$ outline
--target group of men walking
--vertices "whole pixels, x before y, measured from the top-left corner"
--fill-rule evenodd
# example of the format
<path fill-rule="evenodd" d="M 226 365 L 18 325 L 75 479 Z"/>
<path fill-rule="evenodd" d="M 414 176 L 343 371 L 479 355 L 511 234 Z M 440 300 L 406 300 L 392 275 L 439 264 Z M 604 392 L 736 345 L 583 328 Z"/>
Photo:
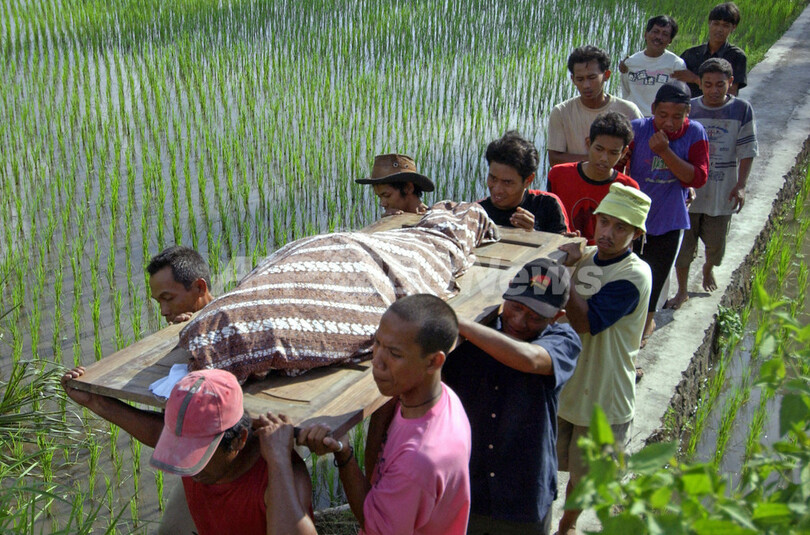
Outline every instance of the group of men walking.
<path fill-rule="evenodd" d="M 646 47 L 619 64 L 625 100 L 606 93 L 605 84 L 611 75 L 609 54 L 594 46 L 577 47 L 569 57 L 568 70 L 580 95 L 555 106 L 550 115 L 548 142 L 548 191 L 530 190 L 541 160 L 534 144 L 512 130 L 486 147 L 488 197 L 479 203 L 496 224 L 587 238 L 585 250 L 572 242 L 560 248 L 568 255 L 562 265 L 543 258 L 528 263 L 513 277 L 494 325 L 459 320 L 451 308 L 436 296 L 416 295 L 397 300 L 384 314 L 373 340 L 372 369 L 379 392 L 392 398 L 370 418 L 362 468 L 347 438 L 334 436 L 321 424 L 294 431 L 288 417 L 269 413 L 251 421 L 242 407 L 242 388 L 230 373 L 217 370 L 194 371 L 175 385 L 163 414 L 145 411 L 110 398 L 69 388 L 68 381 L 85 373 L 78 367 L 63 375 L 67 395 L 155 449 L 151 461 L 154 467 L 181 476 L 161 528 L 166 533 L 314 533 L 310 479 L 294 444 L 334 459 L 348 502 L 364 533 L 484 534 L 551 533 L 551 504 L 557 497 L 557 470 L 570 472 L 567 494 L 588 471 L 576 442 L 586 432 L 595 404 L 604 410 L 619 446 L 629 441 L 635 409 L 636 357 L 654 328 L 653 317 L 664 281 L 675 263 L 680 290 L 667 304 L 675 308 L 686 302 L 689 267 L 700 239 L 707 246 L 702 285 L 709 291 L 717 287 L 711 269 L 721 263 L 731 214 L 742 209 L 751 162 L 757 151 L 753 113 L 749 104 L 735 96 L 745 85 L 745 55 L 726 41 L 740 20 L 733 2 L 712 9 L 708 43 L 687 50 L 680 59 L 666 49 L 679 28 L 667 15 L 651 18 L 645 32 Z M 169 323 L 185 321 L 213 299 L 206 263 L 191 249 L 175 246 L 154 257 L 148 268 L 152 295 Z M 372 186 L 386 215 L 427 211 L 421 195 L 436 188 L 407 155 L 389 154 L 376 157 L 370 176 L 356 181 Z M 569 510 L 560 521 L 559 534 L 575 533 L 578 511 Z"/>

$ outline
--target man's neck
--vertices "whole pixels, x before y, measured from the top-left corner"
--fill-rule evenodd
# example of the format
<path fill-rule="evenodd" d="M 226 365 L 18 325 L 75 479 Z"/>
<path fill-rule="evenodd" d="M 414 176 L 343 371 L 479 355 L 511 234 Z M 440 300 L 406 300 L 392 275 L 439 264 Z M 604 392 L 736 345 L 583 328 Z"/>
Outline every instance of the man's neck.
<path fill-rule="evenodd" d="M 598 248 L 595 255 L 596 260 L 600 262 L 608 262 L 614 260 L 623 256 L 627 254 L 632 251 L 632 245 L 625 250 L 619 253 L 607 256 L 601 253 Z"/>
<path fill-rule="evenodd" d="M 601 108 L 607 104 L 610 97 L 602 90 L 597 96 L 592 99 L 586 99 L 580 95 L 580 99 L 582 103 L 586 108 L 595 109 Z"/>
<path fill-rule="evenodd" d="M 705 107 L 711 109 L 716 109 L 722 107 L 729 101 L 730 97 L 730 95 L 726 94 L 724 98 L 722 103 L 720 105 L 714 106 L 707 103 L 705 99 L 705 95 L 704 94 L 701 98 L 701 104 Z"/>
<path fill-rule="evenodd" d="M 657 58 L 663 56 L 666 51 L 666 49 L 662 50 L 659 54 L 656 55 L 652 53 L 649 49 L 645 49 L 644 51 L 644 55 L 651 58 Z"/>
<path fill-rule="evenodd" d="M 726 44 L 726 40 L 720 43 L 719 44 L 710 40 L 709 39 L 708 45 L 708 49 L 711 54 L 715 54 Z"/>
<path fill-rule="evenodd" d="M 217 484 L 228 483 L 236 480 L 250 470 L 261 455 L 258 438 L 251 436 L 243 448 L 234 459 L 231 463 L 227 475 L 217 482 Z"/>
<path fill-rule="evenodd" d="M 602 176 L 598 175 L 596 171 L 592 165 L 588 161 L 584 161 L 582 165 L 582 171 L 587 178 L 595 182 L 604 182 L 608 181 L 613 177 L 614 173 L 611 171 L 606 175 Z"/>
<path fill-rule="evenodd" d="M 434 406 L 439 402 L 443 391 L 440 380 L 435 381 L 425 385 L 425 388 L 420 388 L 406 394 L 400 395 L 400 407 L 402 417 L 406 419 L 413 419 L 422 417 Z"/>

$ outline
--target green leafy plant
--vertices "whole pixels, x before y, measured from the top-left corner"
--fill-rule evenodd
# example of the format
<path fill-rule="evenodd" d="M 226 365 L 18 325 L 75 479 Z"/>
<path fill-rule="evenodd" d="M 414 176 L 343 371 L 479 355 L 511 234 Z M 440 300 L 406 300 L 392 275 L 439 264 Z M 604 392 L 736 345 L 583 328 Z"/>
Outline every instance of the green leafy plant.
<path fill-rule="evenodd" d="M 810 326 L 802 325 L 786 311 L 786 302 L 774 299 L 760 286 L 754 286 L 756 307 L 767 315 L 768 328 L 760 334 L 762 364 L 756 384 L 768 395 L 782 395 L 779 417 L 780 439 L 771 446 L 752 448 L 752 454 L 745 461 L 740 481 L 734 484 L 710 463 L 688 463 L 677 460 L 677 443 L 654 443 L 631 455 L 626 454 L 615 447 L 612 432 L 603 412 L 598 406 L 594 411 L 589 436 L 579 441 L 589 465 L 589 473 L 576 488 L 566 504 L 567 508 L 594 508 L 605 534 L 763 534 L 781 535 L 807 533 L 810 528 L 810 383 L 804 364 L 810 357 Z M 785 335 L 790 343 L 779 346 L 771 341 Z"/>

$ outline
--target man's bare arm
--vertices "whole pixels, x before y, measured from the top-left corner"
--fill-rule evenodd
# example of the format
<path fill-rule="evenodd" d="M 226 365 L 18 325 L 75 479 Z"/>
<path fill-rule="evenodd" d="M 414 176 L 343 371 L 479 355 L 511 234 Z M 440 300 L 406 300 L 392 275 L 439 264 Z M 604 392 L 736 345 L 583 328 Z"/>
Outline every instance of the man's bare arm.
<path fill-rule="evenodd" d="M 259 438 L 262 456 L 268 467 L 268 480 L 265 493 L 266 515 L 266 533 L 270 535 L 274 534 L 293 535 L 317 535 L 313 521 L 308 512 L 311 507 L 311 481 L 302 460 L 293 449 L 293 427 L 289 419 L 283 415 L 268 414 L 258 417 L 256 433 Z"/>
<path fill-rule="evenodd" d="M 566 316 L 572 328 L 578 333 L 583 333 L 590 332 L 590 325 L 588 317 L 588 302 L 577 293 L 574 284 L 572 284 L 569 299 L 566 305 Z M 567 253 L 564 263 L 567 267 L 572 268 L 582 259 L 582 251 L 577 243 L 568 243 L 560 246 L 558 249 Z"/>
<path fill-rule="evenodd" d="M 82 376 L 85 372 L 84 367 L 77 367 L 65 373 L 61 379 L 61 384 L 70 398 L 77 403 L 87 408 L 102 418 L 118 426 L 142 443 L 150 447 L 155 448 L 163 428 L 164 420 L 163 415 L 160 413 L 138 409 L 119 400 L 98 394 L 79 390 L 68 386 L 68 381 Z"/>
<path fill-rule="evenodd" d="M 386 432 L 393 418 L 397 402 L 397 398 L 392 398 L 373 413 L 369 419 L 369 425 L 366 440 L 366 445 L 364 455 L 364 463 L 366 479 L 371 483 L 372 476 L 383 445 L 383 440 Z"/>
<path fill-rule="evenodd" d="M 333 452 L 335 461 L 338 466 L 340 479 L 350 507 L 361 528 L 364 526 L 364 503 L 371 486 L 369 482 L 364 475 L 346 439 L 339 441 L 332 436 L 330 427 L 321 424 L 318 424 L 301 429 L 298 436 L 298 443 L 306 446 L 313 452 L 319 455 L 323 455 Z"/>
<path fill-rule="evenodd" d="M 672 77 L 676 79 L 685 83 L 694 84 L 700 85 L 700 79 L 696 74 L 691 71 L 687 69 L 677 71 L 673 72 Z"/>
<path fill-rule="evenodd" d="M 740 160 L 738 170 L 738 179 L 736 184 L 729 195 L 729 199 L 733 204 L 732 209 L 736 210 L 737 214 L 741 210 L 745 202 L 745 190 L 749 174 L 752 166 L 753 158 L 745 158 Z"/>
<path fill-rule="evenodd" d="M 459 320 L 459 334 L 503 364 L 519 371 L 550 376 L 553 372 L 551 356 L 545 349 L 540 346 L 512 338 L 496 330 L 468 320 Z"/>

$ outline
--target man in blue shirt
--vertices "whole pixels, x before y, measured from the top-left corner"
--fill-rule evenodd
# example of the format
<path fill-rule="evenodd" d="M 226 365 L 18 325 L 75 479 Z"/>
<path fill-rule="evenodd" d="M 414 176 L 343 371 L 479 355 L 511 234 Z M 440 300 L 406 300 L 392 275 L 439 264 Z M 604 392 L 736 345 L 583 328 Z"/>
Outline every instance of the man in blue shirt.
<path fill-rule="evenodd" d="M 511 282 L 505 294 L 502 311 L 493 328 L 468 321 L 459 321 L 459 334 L 467 340 L 449 355 L 443 370 L 444 381 L 458 394 L 469 417 L 472 431 L 472 452 L 470 464 L 472 500 L 468 535 L 500 534 L 549 534 L 551 520 L 550 507 L 557 494 L 557 469 L 556 450 L 558 397 L 563 386 L 573 373 L 581 347 L 580 338 L 569 325 L 554 322 L 562 314 L 569 295 L 569 276 L 565 268 L 547 259 L 537 259 L 525 265 Z"/>

